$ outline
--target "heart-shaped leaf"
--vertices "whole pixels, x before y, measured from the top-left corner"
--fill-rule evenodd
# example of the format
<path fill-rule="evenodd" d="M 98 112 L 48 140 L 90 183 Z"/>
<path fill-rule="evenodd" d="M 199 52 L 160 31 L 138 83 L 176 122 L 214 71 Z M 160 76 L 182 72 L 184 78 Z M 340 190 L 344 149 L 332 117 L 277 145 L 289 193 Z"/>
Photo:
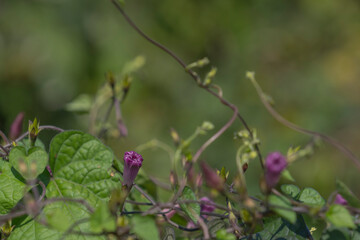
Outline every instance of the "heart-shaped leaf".
<path fill-rule="evenodd" d="M 354 222 L 353 218 L 349 212 L 344 206 L 336 204 L 332 205 L 331 205 L 326 213 L 326 217 L 328 221 L 335 225 L 337 227 L 346 227 L 354 229 L 356 226 Z"/>
<path fill-rule="evenodd" d="M 59 198 L 84 199 L 89 205 L 95 209 L 104 201 L 108 201 L 112 190 L 121 186 L 120 180 L 120 175 L 112 169 L 113 157 L 113 152 L 99 140 L 91 135 L 76 131 L 65 131 L 55 136 L 50 144 L 49 163 L 53 173 L 53 177 L 47 187 L 46 192 L 47 199 Z M 44 217 L 54 215 L 58 209 L 62 210 L 63 214 L 62 218 L 68 219 L 69 226 L 78 221 L 90 218 L 91 214 L 87 208 L 79 202 L 61 201 L 57 201 L 46 206 L 43 211 Z M 17 239 L 40 240 L 48 239 L 45 236 L 44 226 L 32 220 L 32 227 L 21 227 L 14 228 L 14 233 Z M 90 222 L 87 221 L 74 227 L 73 231 L 84 233 L 92 233 Z M 79 235 L 71 235 L 65 239 L 85 239 L 89 238 Z M 49 231 L 55 236 L 64 234 L 55 230 Z M 103 235 L 90 238 L 93 239 L 104 239 Z M 43 233 L 44 235 L 35 235 L 36 231 Z M 28 222 L 27 226 L 31 225 Z"/>
<path fill-rule="evenodd" d="M 326 202 L 325 203 L 325 199 L 314 189 L 312 188 L 306 188 L 302 190 L 299 197 L 299 201 L 300 201 L 311 206 L 320 207 L 324 206 Z"/>
<path fill-rule="evenodd" d="M 191 219 L 194 223 L 197 223 L 197 217 L 201 216 L 200 215 L 200 205 L 197 203 L 180 203 L 180 206 L 184 211 Z M 180 198 L 178 199 L 181 201 L 191 200 L 196 201 L 197 199 L 194 193 L 191 189 L 190 187 L 186 186 L 185 187 Z"/>
<path fill-rule="evenodd" d="M 25 179 L 29 180 L 34 179 L 41 173 L 42 173 L 46 166 L 48 161 L 48 154 L 40 147 L 33 147 L 26 151 L 26 147 L 18 146 L 11 149 L 9 156 L 9 162 Z"/>
<path fill-rule="evenodd" d="M 281 186 L 281 191 L 285 194 L 294 199 L 298 199 L 297 198 L 300 192 L 300 188 L 298 186 L 291 184 L 285 184 Z"/>

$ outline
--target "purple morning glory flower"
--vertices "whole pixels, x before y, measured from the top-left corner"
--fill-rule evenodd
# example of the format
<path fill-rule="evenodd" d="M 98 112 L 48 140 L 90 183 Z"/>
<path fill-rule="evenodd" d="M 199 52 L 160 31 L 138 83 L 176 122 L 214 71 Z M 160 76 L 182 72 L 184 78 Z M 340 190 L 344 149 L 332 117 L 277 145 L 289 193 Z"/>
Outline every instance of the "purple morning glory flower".
<path fill-rule="evenodd" d="M 214 211 L 216 207 L 212 204 L 215 203 L 207 197 L 203 197 L 199 200 L 203 203 L 200 204 L 201 208 L 201 212 L 206 212 L 210 213 Z"/>
<path fill-rule="evenodd" d="M 128 151 L 130 152 L 125 152 L 124 157 L 124 162 L 123 181 L 123 185 L 125 185 L 130 188 L 132 185 L 137 175 L 139 170 L 142 165 L 143 160 L 142 156 L 134 151 Z"/>
<path fill-rule="evenodd" d="M 344 206 L 348 204 L 347 200 L 346 200 L 339 194 L 337 194 L 334 202 L 335 204 L 344 205 Z"/>
<path fill-rule="evenodd" d="M 282 171 L 286 168 L 287 164 L 286 158 L 279 152 L 274 152 L 269 154 L 266 158 L 265 167 L 266 167 L 265 178 L 267 184 L 269 188 L 273 188 L 277 183 L 279 180 Z"/>

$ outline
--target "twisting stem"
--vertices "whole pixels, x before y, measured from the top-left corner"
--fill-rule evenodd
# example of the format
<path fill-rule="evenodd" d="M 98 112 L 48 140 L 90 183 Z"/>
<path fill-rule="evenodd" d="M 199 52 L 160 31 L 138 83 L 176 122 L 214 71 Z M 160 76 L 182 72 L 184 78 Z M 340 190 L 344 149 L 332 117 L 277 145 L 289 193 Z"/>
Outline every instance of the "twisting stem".
<path fill-rule="evenodd" d="M 269 102 L 265 99 L 264 94 L 260 86 L 257 82 L 254 77 L 251 77 L 250 79 L 254 86 L 259 96 L 261 101 L 267 110 L 277 121 L 286 126 L 298 132 L 308 135 L 318 137 L 322 139 L 335 147 L 339 150 L 350 159 L 351 159 L 356 166 L 360 169 L 360 160 L 345 146 L 341 143 L 335 139 L 324 134 L 317 132 L 305 129 L 289 121 L 282 116 L 271 106 Z"/>
<path fill-rule="evenodd" d="M 62 132 L 65 130 L 58 127 L 50 125 L 44 125 L 39 127 L 40 130 L 51 130 L 55 131 Z M 24 133 L 15 140 L 14 141 L 14 142 L 18 142 L 25 138 L 30 133 L 26 132 Z M 4 148 L 8 148 L 12 146 L 12 143 L 9 143 L 5 145 Z"/>
<path fill-rule="evenodd" d="M 60 132 L 62 132 L 65 130 L 58 127 L 50 125 L 42 125 L 44 126 L 40 126 L 39 129 L 42 130 L 46 130 L 44 129 L 48 130 L 52 130 Z"/>
<path fill-rule="evenodd" d="M 189 74 L 193 78 L 196 83 L 200 82 L 199 76 L 191 69 L 186 68 L 187 66 L 183 60 L 172 51 L 160 43 L 151 38 L 142 31 L 131 19 L 124 11 L 116 0 L 111 0 L 111 1 L 119 11 L 132 28 L 148 41 L 160 49 L 165 52 L 178 62 Z M 222 97 L 222 92 L 217 93 L 213 91 L 207 86 L 200 84 L 198 85 L 219 99 L 221 103 L 235 111 L 236 107 L 232 104 Z M 238 117 L 253 139 L 253 135 L 251 130 L 242 116 L 237 112 Z M 259 158 L 261 166 L 264 169 L 261 152 L 260 152 L 258 144 L 256 144 L 255 149 Z"/>
<path fill-rule="evenodd" d="M 193 163 L 196 163 L 202 152 L 213 142 L 220 136 L 232 125 L 235 120 L 237 116 L 238 110 L 234 105 L 234 113 L 231 119 L 217 132 L 201 146 L 194 156 L 192 160 Z"/>
<path fill-rule="evenodd" d="M 38 201 L 42 201 L 44 198 L 46 194 L 46 187 L 42 181 L 39 181 L 39 185 L 41 186 L 42 190 L 42 192 L 40 196 Z"/>

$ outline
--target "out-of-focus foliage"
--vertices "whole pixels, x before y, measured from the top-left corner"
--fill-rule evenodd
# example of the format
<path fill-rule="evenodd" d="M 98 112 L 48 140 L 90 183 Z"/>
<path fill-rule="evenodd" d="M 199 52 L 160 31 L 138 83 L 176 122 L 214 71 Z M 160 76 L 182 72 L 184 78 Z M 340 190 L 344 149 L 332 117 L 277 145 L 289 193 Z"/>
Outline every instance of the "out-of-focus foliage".
<path fill-rule="evenodd" d="M 263 108 L 252 86 L 245 78 L 246 70 L 254 70 L 263 89 L 273 97 L 277 108 L 286 118 L 302 126 L 332 135 L 360 155 L 357 144 L 360 140 L 359 120 L 360 58 L 360 2 L 355 0 L 240 1 L 236 0 L 218 1 L 128 0 L 124 8 L 145 32 L 171 48 L 189 63 L 207 56 L 213 65 L 217 67 L 217 73 L 213 81 L 223 87 L 225 97 L 236 104 L 251 126 L 257 129 L 263 153 L 277 149 L 285 153 L 290 146 L 306 145 L 309 139 L 280 125 Z M 104 73 L 110 70 L 120 75 L 127 62 L 139 55 L 144 55 L 147 61 L 143 69 L 137 72 L 128 96 L 122 107 L 124 120 L 129 130 L 127 141 L 112 140 L 108 142 L 115 149 L 118 156 L 128 148 L 137 146 L 154 138 L 169 141 L 168 131 L 172 126 L 183 136 L 189 136 L 194 128 L 205 120 L 211 120 L 217 130 L 232 115 L 218 101 L 198 88 L 177 64 L 162 52 L 139 37 L 125 22 L 109 1 L 81 0 L 77 1 L 5 0 L 0 2 L 0 129 L 7 129 L 18 112 L 25 111 L 27 120 L 37 115 L 43 124 L 48 123 L 65 128 L 81 128 L 86 131 L 88 118 L 65 111 L 68 103 L 82 94 L 94 94 L 105 82 Z M 356 184 L 360 178 L 348 160 L 330 146 L 322 145 L 311 159 L 298 161 L 291 166 L 290 171 L 301 187 L 312 186 L 326 197 L 335 186 L 335 176 L 345 182 L 359 194 Z M 202 156 L 214 165 L 234 166 L 237 142 L 232 141 L 232 132 L 240 128 L 239 121 Z M 149 151 L 143 155 L 156 161 L 143 163 L 146 172 L 166 179 L 171 165 L 165 152 Z M 254 193 L 258 191 L 258 165 L 252 162 L 247 173 L 249 187 Z M 206 138 L 198 137 L 193 146 L 200 146 Z M 308 169 L 305 175 L 295 170 Z"/>

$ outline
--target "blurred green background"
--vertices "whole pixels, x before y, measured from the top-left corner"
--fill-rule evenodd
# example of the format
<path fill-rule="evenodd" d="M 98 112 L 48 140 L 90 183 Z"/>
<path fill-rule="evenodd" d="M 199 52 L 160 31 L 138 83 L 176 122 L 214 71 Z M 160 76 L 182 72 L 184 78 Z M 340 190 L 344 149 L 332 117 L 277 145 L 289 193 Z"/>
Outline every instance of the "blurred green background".
<path fill-rule="evenodd" d="M 273 97 L 278 111 L 289 120 L 306 128 L 325 133 L 338 139 L 360 157 L 360 96 L 360 2 L 356 0 L 297 0 L 293 1 L 185 0 L 127 0 L 125 9 L 137 24 L 148 34 L 174 51 L 189 64 L 205 56 L 219 69 L 214 82 L 223 88 L 225 98 L 236 104 L 250 126 L 258 130 L 263 156 L 272 151 L 286 152 L 290 146 L 306 145 L 310 138 L 293 131 L 281 125 L 270 116 L 262 105 L 252 85 L 245 77 L 246 71 L 255 71 L 257 79 L 265 91 Z M 136 73 L 128 96 L 122 107 L 124 119 L 129 131 L 129 138 L 107 141 L 119 158 L 125 152 L 154 138 L 171 144 L 170 127 L 174 127 L 182 137 L 188 137 L 205 119 L 214 123 L 217 131 L 233 114 L 215 98 L 200 89 L 176 62 L 161 51 L 144 40 L 129 27 L 110 1 L 80 0 L 1 0 L 0 8 L 0 128 L 6 132 L 19 111 L 26 112 L 26 121 L 38 116 L 42 124 L 51 124 L 67 129 L 88 130 L 87 115 L 80 116 L 65 110 L 65 105 L 81 94 L 94 94 L 105 82 L 104 72 L 121 73 L 123 66 L 137 56 L 142 55 L 146 58 L 146 65 Z M 335 178 L 346 182 L 358 195 L 360 175 L 352 162 L 331 146 L 323 144 L 312 158 L 300 160 L 289 168 L 300 187 L 310 186 L 316 188 L 326 198 L 335 188 Z M 234 174 L 235 170 L 235 153 L 240 143 L 233 140 L 233 132 L 243 129 L 238 120 L 231 128 L 204 152 L 203 157 L 211 166 L 219 168 L 224 165 Z M 145 171 L 164 180 L 168 177 L 170 165 L 166 153 L 157 150 L 143 152 Z M 260 172 L 258 160 L 250 163 L 247 177 L 253 194 L 258 192 L 258 179 Z M 210 135 L 197 138 L 191 149 L 196 150 Z M 53 133 L 43 132 L 42 138 L 47 144 Z"/>

